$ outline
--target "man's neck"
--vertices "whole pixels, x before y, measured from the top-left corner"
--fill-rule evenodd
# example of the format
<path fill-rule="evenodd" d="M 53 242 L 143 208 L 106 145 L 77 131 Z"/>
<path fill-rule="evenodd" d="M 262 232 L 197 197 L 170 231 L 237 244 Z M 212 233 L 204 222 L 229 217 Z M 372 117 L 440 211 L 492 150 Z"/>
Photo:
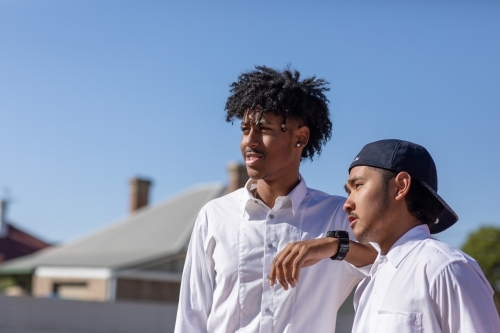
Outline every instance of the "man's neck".
<path fill-rule="evenodd" d="M 421 224 L 421 222 L 412 216 L 407 216 L 391 223 L 393 225 L 387 228 L 391 232 L 387 232 L 383 240 L 380 240 L 379 244 L 382 254 L 386 255 L 390 250 L 395 243 L 407 232 L 411 229 Z"/>
<path fill-rule="evenodd" d="M 300 182 L 298 171 L 297 173 L 275 181 L 264 180 L 262 179 L 257 180 L 257 187 L 255 195 L 257 197 L 265 203 L 270 208 L 274 207 L 276 200 L 279 196 L 285 196 L 289 194 Z"/>

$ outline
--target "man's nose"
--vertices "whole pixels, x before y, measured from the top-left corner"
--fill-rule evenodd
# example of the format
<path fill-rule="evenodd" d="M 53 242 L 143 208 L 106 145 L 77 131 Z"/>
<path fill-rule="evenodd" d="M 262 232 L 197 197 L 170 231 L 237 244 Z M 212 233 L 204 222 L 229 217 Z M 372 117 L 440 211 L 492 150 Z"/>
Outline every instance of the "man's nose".
<path fill-rule="evenodd" d="M 354 209 L 355 208 L 354 203 L 351 197 L 352 196 L 348 196 L 348 197 L 345 202 L 343 206 L 343 210 L 348 213 L 352 212 Z"/>
<path fill-rule="evenodd" d="M 255 128 L 251 128 L 249 132 L 245 137 L 245 142 L 246 146 L 251 147 L 258 146 L 259 142 L 258 136 L 257 133 L 258 132 Z"/>

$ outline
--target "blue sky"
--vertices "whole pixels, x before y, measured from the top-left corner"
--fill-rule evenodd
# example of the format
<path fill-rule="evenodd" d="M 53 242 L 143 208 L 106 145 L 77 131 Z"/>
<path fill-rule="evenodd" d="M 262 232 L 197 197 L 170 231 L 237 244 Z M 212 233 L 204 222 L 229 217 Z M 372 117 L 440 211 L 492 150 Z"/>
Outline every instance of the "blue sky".
<path fill-rule="evenodd" d="M 58 242 L 71 240 L 125 217 L 128 210 L 128 179 L 136 175 L 153 178 L 152 202 L 157 203 L 196 184 L 207 182 L 227 182 L 226 167 L 229 161 L 241 161 L 239 150 L 239 126 L 224 122 L 224 106 L 230 85 L 240 73 L 260 64 L 283 69 L 289 63 L 305 76 L 316 75 L 329 81 L 331 90 L 328 94 L 334 134 L 320 157 L 311 162 L 304 162 L 301 169 L 308 185 L 333 194 L 342 194 L 348 165 L 365 143 L 385 138 L 401 138 L 424 145 L 435 158 L 439 176 L 439 193 L 460 216 L 460 222 L 439 237 L 456 246 L 461 245 L 467 234 L 484 224 L 500 225 L 500 217 L 495 209 L 500 203 L 499 145 L 500 141 L 500 3 L 492 1 L 351 1 L 247 1 L 177 2 L 169 1 L 3 1 L 0 6 L 0 193 L 9 194 L 13 201 L 7 216 L 18 225 L 50 241 Z"/>

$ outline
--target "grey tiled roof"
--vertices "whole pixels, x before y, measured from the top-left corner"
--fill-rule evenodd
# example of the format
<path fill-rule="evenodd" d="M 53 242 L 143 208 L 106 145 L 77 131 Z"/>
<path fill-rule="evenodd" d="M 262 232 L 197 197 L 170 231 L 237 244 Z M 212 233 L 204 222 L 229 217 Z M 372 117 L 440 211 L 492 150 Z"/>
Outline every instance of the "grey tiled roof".
<path fill-rule="evenodd" d="M 117 269 L 130 267 L 160 258 L 171 256 L 183 251 L 189 241 L 194 222 L 201 207 L 209 201 L 222 195 L 225 188 L 219 184 L 197 186 L 160 204 L 143 208 L 121 221 L 113 224 L 90 235 L 61 246 L 45 249 L 33 254 L 9 261 L 0 266 L 0 273 L 30 270 L 40 266 L 89 267 L 99 267 Z"/>

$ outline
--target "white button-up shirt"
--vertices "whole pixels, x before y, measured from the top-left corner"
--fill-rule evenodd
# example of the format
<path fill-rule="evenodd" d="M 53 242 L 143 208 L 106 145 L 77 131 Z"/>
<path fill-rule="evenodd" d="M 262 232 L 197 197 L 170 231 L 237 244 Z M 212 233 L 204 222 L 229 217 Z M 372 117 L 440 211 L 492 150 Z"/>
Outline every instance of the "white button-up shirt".
<path fill-rule="evenodd" d="M 268 276 L 273 257 L 290 242 L 325 237 L 328 230 L 351 230 L 342 207 L 345 199 L 307 188 L 303 178 L 289 195 L 278 197 L 272 210 L 250 193 L 257 185 L 250 179 L 246 187 L 210 202 L 201 210 L 194 227 L 184 267 L 175 333 L 209 332 L 214 333 L 249 332 L 276 333 L 335 332 L 337 310 L 353 288 L 364 276 L 360 271 L 343 261 L 324 260 L 313 266 L 302 270 L 297 287 L 285 291 L 280 284 L 270 287 Z"/>
<path fill-rule="evenodd" d="M 427 333 L 471 332 L 486 333 L 500 332 L 500 319 L 493 302 L 493 291 L 475 260 L 466 254 L 446 244 L 430 238 L 429 228 L 423 224 L 409 230 L 394 244 L 386 255 L 379 254 L 368 275 L 359 285 L 355 294 L 354 301 L 356 312 L 353 333 L 408 333 L 412 332 Z"/>

